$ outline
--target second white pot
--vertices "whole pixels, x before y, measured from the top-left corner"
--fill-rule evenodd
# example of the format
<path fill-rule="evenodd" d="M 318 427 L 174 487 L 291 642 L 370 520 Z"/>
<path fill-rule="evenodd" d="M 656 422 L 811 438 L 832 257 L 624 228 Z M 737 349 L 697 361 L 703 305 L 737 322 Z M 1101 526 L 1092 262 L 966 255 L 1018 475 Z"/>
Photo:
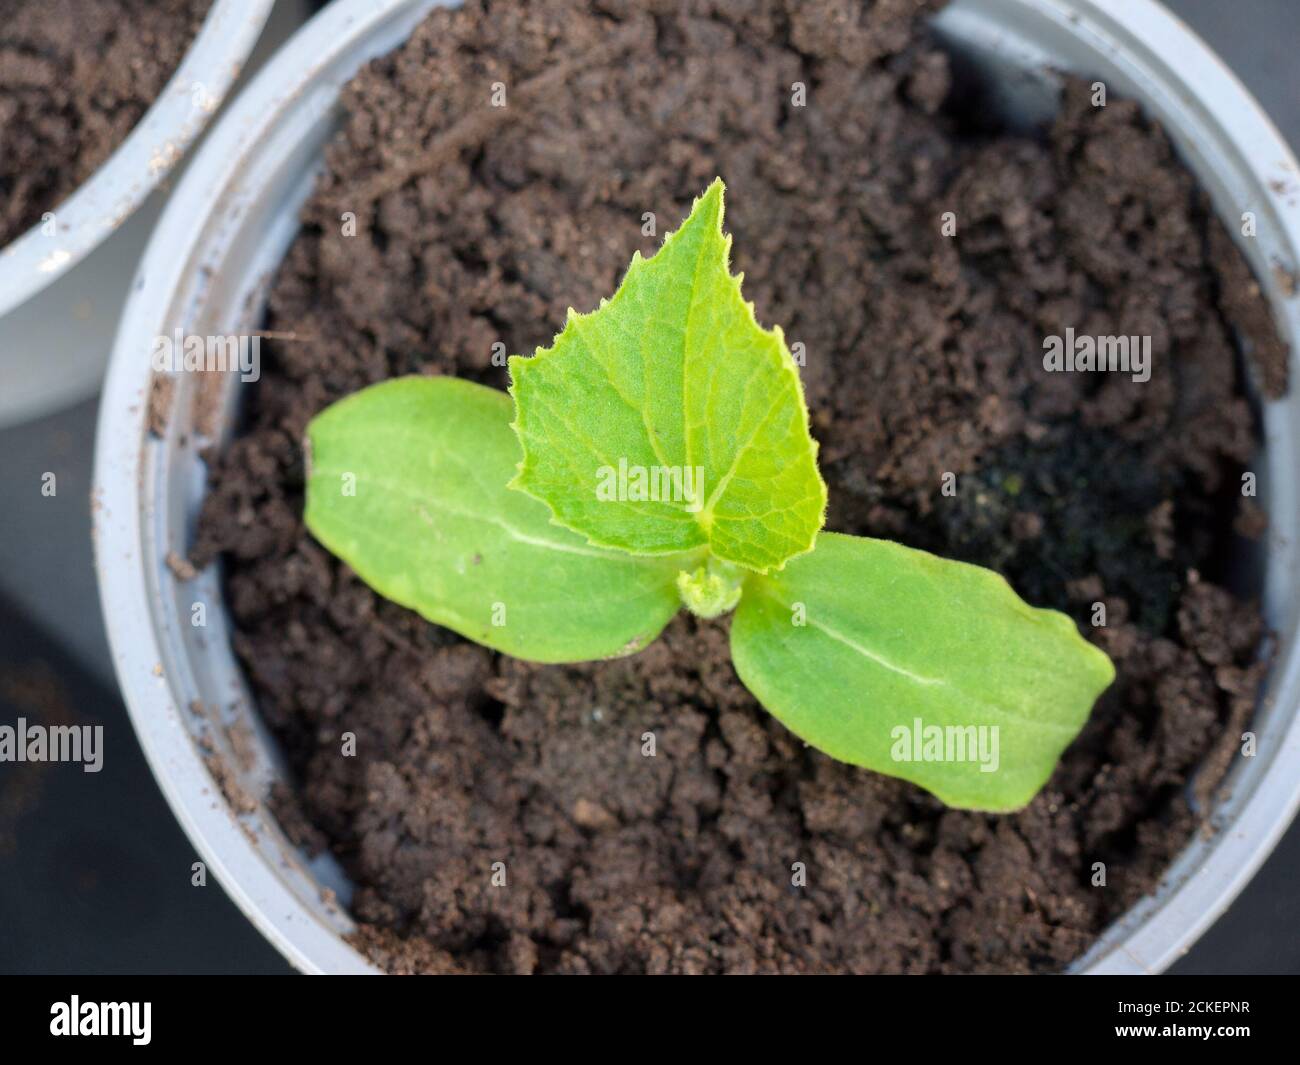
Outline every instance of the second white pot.
<path fill-rule="evenodd" d="M 157 205 L 141 211 L 152 192 L 163 182 L 212 118 L 247 61 L 275 0 L 215 0 L 181 63 L 140 121 L 91 177 L 52 210 L 53 228 L 37 225 L 0 249 L 0 422 L 1 427 L 35 418 L 93 395 L 102 379 L 117 313 L 125 296 L 124 277 L 137 261 L 158 216 Z"/>

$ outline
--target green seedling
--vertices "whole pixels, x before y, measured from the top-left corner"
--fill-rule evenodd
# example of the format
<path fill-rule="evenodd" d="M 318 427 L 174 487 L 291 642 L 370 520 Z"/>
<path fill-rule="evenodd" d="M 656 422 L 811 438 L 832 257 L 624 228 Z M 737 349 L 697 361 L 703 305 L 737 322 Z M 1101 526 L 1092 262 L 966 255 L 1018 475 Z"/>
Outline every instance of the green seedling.
<path fill-rule="evenodd" d="M 781 332 L 761 328 L 729 267 L 730 238 L 722 233 L 723 185 L 716 180 L 652 259 L 635 256 L 616 294 L 589 315 L 572 312 L 551 347 L 510 359 L 511 395 L 452 377 L 407 377 L 378 384 L 335 403 L 309 424 L 306 523 L 314 535 L 380 594 L 469 639 L 518 658 L 551 664 L 634 654 L 654 639 L 682 606 L 705 618 L 731 613 L 731 653 L 740 678 L 766 708 L 803 740 L 836 759 L 915 782 L 951 806 L 997 811 L 1019 808 L 1037 793 L 1115 675 L 1111 663 L 1062 613 L 1030 607 L 994 572 L 883 541 L 822 531 L 827 501 L 798 372 Z"/>

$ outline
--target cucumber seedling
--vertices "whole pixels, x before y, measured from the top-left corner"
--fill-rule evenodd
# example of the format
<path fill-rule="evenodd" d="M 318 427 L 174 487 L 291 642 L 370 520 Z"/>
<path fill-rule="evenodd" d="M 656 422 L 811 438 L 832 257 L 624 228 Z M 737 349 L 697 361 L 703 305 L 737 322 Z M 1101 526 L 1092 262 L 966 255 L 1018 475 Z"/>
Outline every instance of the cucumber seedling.
<path fill-rule="evenodd" d="M 653 258 L 636 255 L 616 293 L 588 315 L 573 312 L 550 347 L 510 360 L 511 394 L 455 378 L 416 376 L 383 382 L 334 403 L 309 424 L 306 523 L 316 537 L 380 594 L 487 647 L 527 660 L 555 664 L 632 654 L 652 642 L 682 606 L 705 618 L 731 612 L 730 643 L 737 674 L 762 705 L 804 741 L 838 760 L 913 781 L 952 806 L 998 811 L 1020 808 L 1036 794 L 1114 676 L 1112 664 L 1062 613 L 1030 607 L 994 572 L 885 541 L 823 531 L 827 499 L 797 368 L 780 330 L 761 328 L 729 267 L 730 238 L 723 233 L 723 185 L 716 180 Z"/>

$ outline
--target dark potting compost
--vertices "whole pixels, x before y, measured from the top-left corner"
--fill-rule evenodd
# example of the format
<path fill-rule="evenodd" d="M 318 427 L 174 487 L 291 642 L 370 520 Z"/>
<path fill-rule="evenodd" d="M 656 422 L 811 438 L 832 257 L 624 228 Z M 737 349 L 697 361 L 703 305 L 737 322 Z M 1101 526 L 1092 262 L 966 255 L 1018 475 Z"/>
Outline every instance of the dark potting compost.
<path fill-rule="evenodd" d="M 1068 85 L 1055 123 L 1036 137 L 998 131 L 926 31 L 935 2 L 481 2 L 432 13 L 401 49 L 368 65 L 342 93 L 343 124 L 269 298 L 268 327 L 296 338 L 271 343 L 240 434 L 213 462 L 193 562 L 224 558 L 236 649 L 296 775 L 276 806 L 297 841 L 335 852 L 354 879 L 358 945 L 392 972 L 955 972 L 1060 970 L 1147 891 L 1199 827 L 1252 711 L 1263 673 L 1259 606 L 1227 588 L 1236 525 L 1258 534 L 1260 511 L 1242 508 L 1241 475 L 1258 441 L 1245 381 L 1284 391 L 1286 358 L 1258 286 L 1162 133 L 1122 99 L 1095 108 L 1086 85 Z M 1023 812 L 999 816 L 950 810 L 913 785 L 837 763 L 799 742 L 742 688 L 729 661 L 727 624 L 680 615 L 657 643 L 633 657 L 581 666 L 537 666 L 496 655 L 377 597 L 303 529 L 303 429 L 325 405 L 363 386 L 404 373 L 454 374 L 504 387 L 492 346 L 523 354 L 551 341 L 570 305 L 585 312 L 614 290 L 633 251 L 655 252 L 647 216 L 676 221 L 717 174 L 728 183 L 726 225 L 761 324 L 781 324 L 798 355 L 831 500 L 829 529 L 891 539 L 1000 570 L 1031 603 L 1067 610 L 1115 662 L 1119 676 L 1043 791 Z M 1044 338 L 1076 334 L 1150 338 L 1149 375 L 1045 370 Z M 340 756 L 343 732 L 356 733 L 356 757 Z"/>
<path fill-rule="evenodd" d="M 0 199 L 0 247 L 17 238 L 82 184 L 110 155 L 142 117 L 179 64 L 211 5 L 211 0 L 0 0 Z"/>

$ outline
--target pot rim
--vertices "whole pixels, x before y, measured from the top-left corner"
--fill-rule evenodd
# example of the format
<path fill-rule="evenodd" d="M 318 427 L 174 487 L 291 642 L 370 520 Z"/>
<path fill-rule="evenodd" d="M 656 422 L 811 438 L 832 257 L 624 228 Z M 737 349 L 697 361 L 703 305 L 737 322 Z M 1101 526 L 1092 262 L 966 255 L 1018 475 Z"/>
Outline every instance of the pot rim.
<path fill-rule="evenodd" d="M 183 720 L 185 701 L 163 668 L 166 634 L 161 623 L 161 560 L 148 529 L 166 505 L 150 493 L 160 442 L 149 438 L 148 400 L 152 371 L 139 338 L 153 336 L 184 276 L 196 266 L 203 220 L 278 114 L 322 87 L 313 83 L 319 71 L 377 23 L 405 16 L 412 27 L 439 0 L 337 0 L 302 27 L 238 97 L 209 136 L 169 202 L 146 252 L 121 321 L 108 373 L 97 433 L 93 505 L 97 574 L 114 663 L 134 727 L 158 782 L 187 834 L 246 917 L 298 968 L 308 972 L 375 972 L 379 971 L 308 906 L 249 839 L 226 804 L 210 795 L 210 777 Z M 1300 803 L 1300 721 L 1294 701 L 1300 686 L 1300 653 L 1292 653 L 1273 678 L 1273 689 L 1288 692 L 1283 734 L 1272 747 L 1268 765 L 1251 767 L 1256 778 L 1233 794 L 1226 824 L 1213 844 L 1190 843 L 1156 892 L 1114 924 L 1070 970 L 1090 972 L 1156 972 L 1168 966 L 1225 909 L 1272 850 Z M 1220 125 L 1251 173 L 1268 186 L 1254 161 L 1265 157 L 1300 177 L 1294 157 L 1261 108 L 1224 64 L 1184 25 L 1152 0 L 971 0 L 967 7 L 996 9 L 1002 19 L 1022 13 L 1058 21 L 1070 34 L 1092 33 L 1099 47 L 1121 43 L 1143 59 L 1166 89 L 1189 81 L 1198 89 L 1166 102 L 1195 128 L 1209 121 Z M 1283 193 L 1271 189 L 1268 203 L 1292 252 L 1300 248 L 1300 207 Z M 1270 452 L 1300 450 L 1300 408 L 1288 416 L 1278 413 L 1265 429 Z M 1277 504 L 1300 512 L 1297 489 L 1284 478 L 1273 478 Z M 1297 564 L 1292 550 L 1281 574 L 1289 588 L 1295 587 Z M 1294 305 L 1284 326 L 1294 353 L 1297 321 Z M 1282 316 L 1277 286 L 1262 279 L 1278 316 Z M 1179 74 L 1159 55 L 1177 55 Z"/>
<path fill-rule="evenodd" d="M 86 181 L 51 209 L 56 219 L 56 234 L 44 235 L 39 221 L 0 249 L 0 317 L 20 305 L 67 272 L 119 228 L 178 163 L 218 109 L 260 35 L 275 0 L 215 0 L 183 58 L 154 101 L 124 139 Z"/>

